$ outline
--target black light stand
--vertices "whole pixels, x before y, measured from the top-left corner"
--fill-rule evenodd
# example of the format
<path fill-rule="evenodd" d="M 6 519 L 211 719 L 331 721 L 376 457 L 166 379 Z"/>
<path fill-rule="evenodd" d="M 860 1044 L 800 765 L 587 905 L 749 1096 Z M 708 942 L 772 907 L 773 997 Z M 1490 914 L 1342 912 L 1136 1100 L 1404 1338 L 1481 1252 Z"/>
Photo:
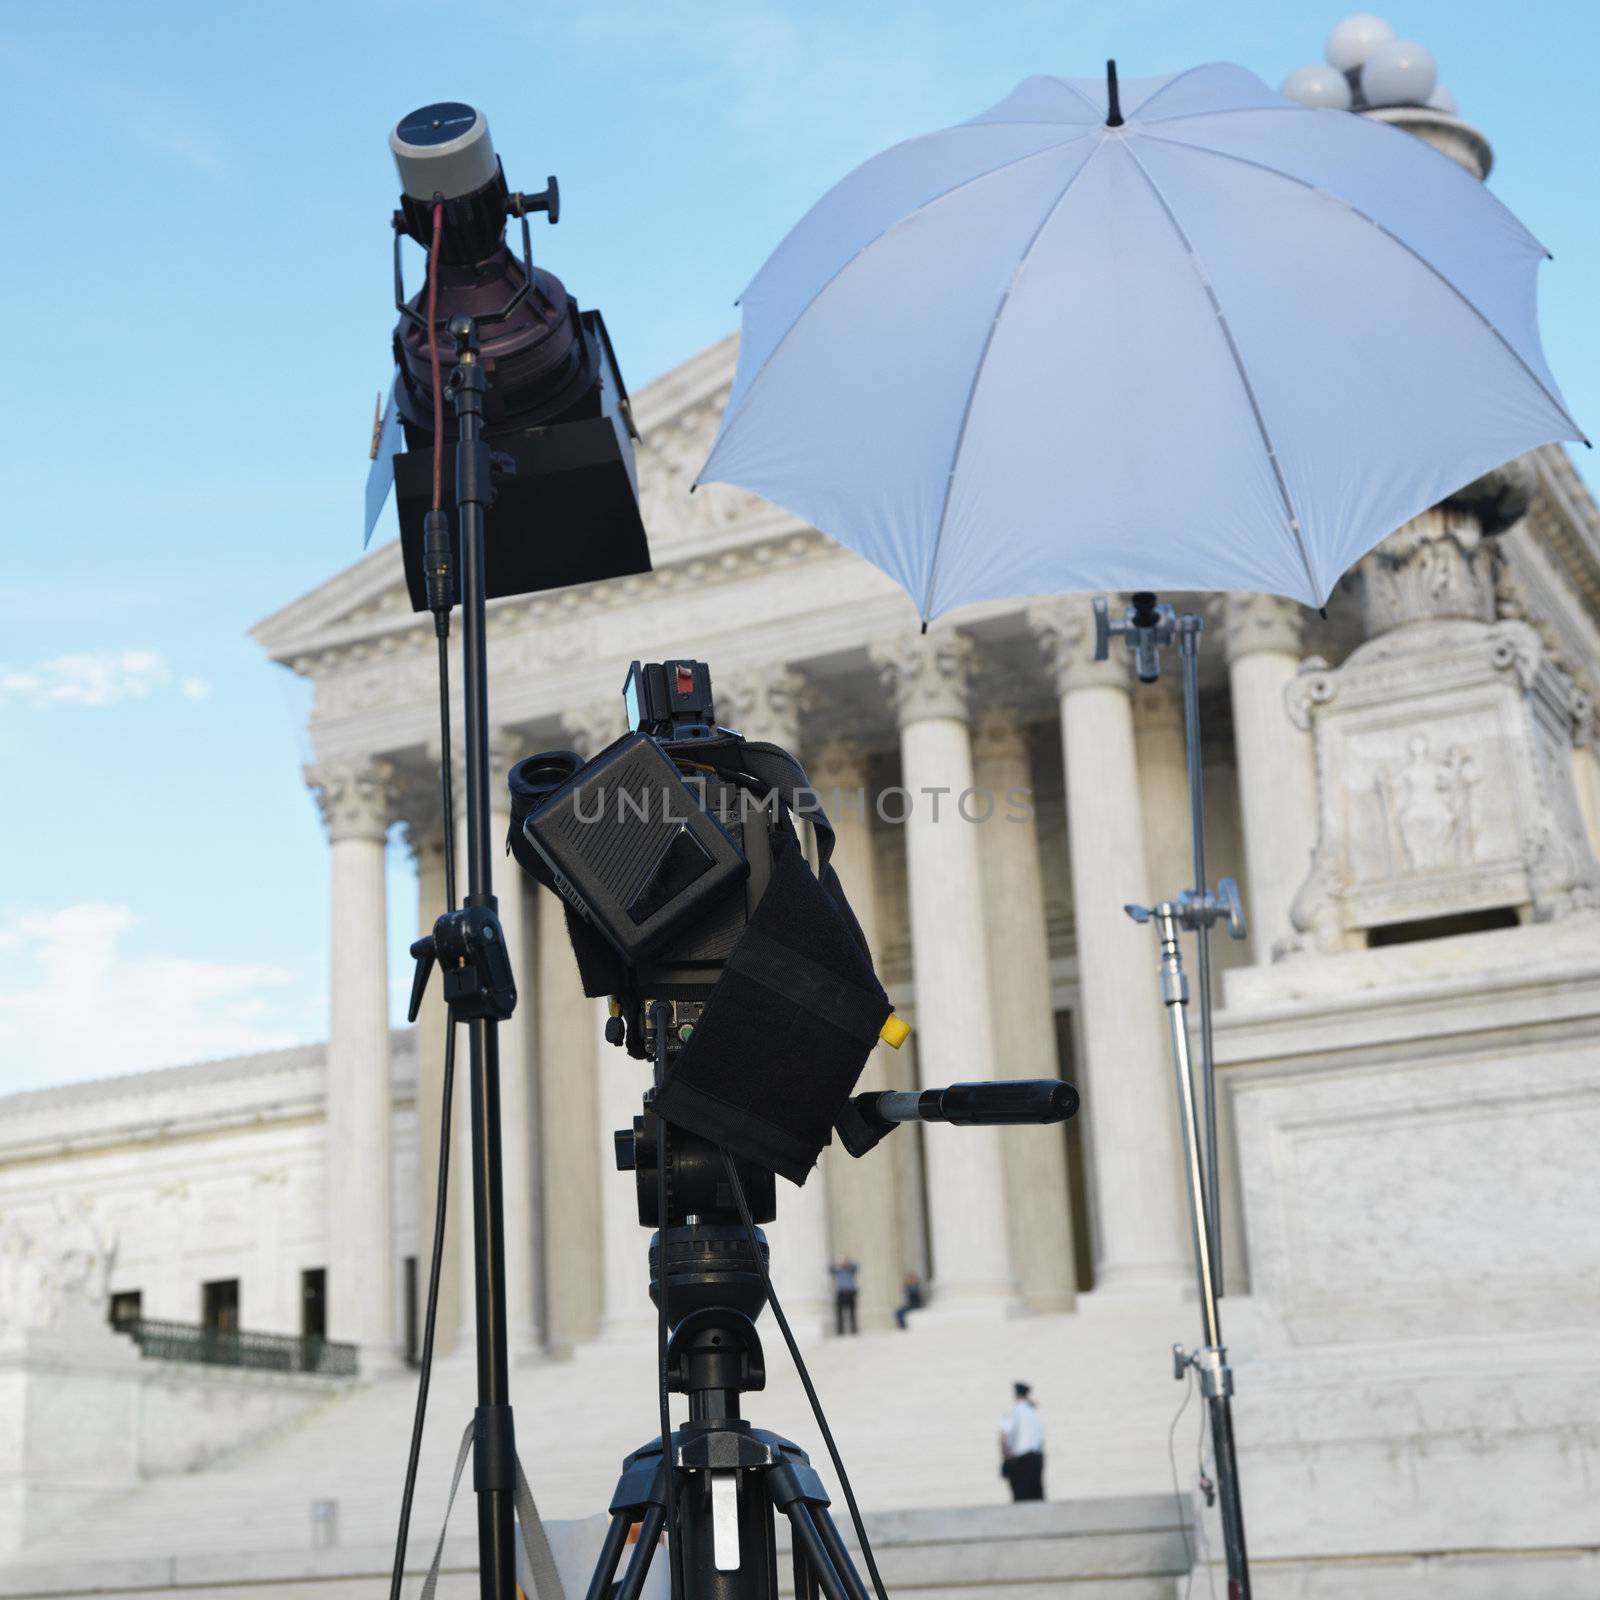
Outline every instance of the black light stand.
<path fill-rule="evenodd" d="M 1220 1202 L 1216 1156 L 1215 1090 L 1211 1046 L 1208 931 L 1221 920 L 1235 940 L 1245 937 L 1245 923 L 1236 883 L 1224 877 L 1213 894 L 1205 882 L 1202 777 L 1199 716 L 1198 643 L 1204 622 L 1196 615 L 1177 616 L 1150 593 L 1138 593 L 1122 619 L 1112 622 L 1104 600 L 1095 599 L 1096 659 L 1106 660 L 1113 636 L 1123 637 L 1135 658 L 1137 677 L 1148 684 L 1159 677 L 1159 648 L 1177 639 L 1183 675 L 1187 768 L 1195 886 L 1153 906 L 1129 905 L 1123 909 L 1137 922 L 1155 924 L 1159 939 L 1162 1000 L 1167 1009 L 1182 1135 L 1204 1343 L 1193 1351 L 1174 1345 L 1174 1376 L 1181 1381 L 1193 1366 L 1209 1412 L 1230 1600 L 1249 1600 L 1250 1587 L 1238 1467 L 1231 1413 L 1233 1383 L 1220 1323 Z M 1179 941 L 1179 928 L 1196 934 L 1199 951 L 1202 1067 L 1205 1089 L 1205 1118 L 1203 1132 L 1190 1056 L 1187 1011 L 1189 992 Z"/>
<path fill-rule="evenodd" d="M 456 494 L 459 509 L 467 838 L 467 891 L 462 908 L 440 916 L 431 935 L 411 946 L 418 965 L 410 1005 L 414 1021 L 433 964 L 441 965 L 445 999 L 453 1021 L 467 1021 L 469 1037 L 478 1405 L 473 1428 L 473 1484 L 478 1500 L 479 1574 L 481 1600 L 516 1600 L 514 1502 L 518 1477 L 508 1374 L 499 1079 L 498 1023 L 511 1016 L 517 998 L 491 883 L 484 508 L 492 494 L 489 452 L 480 435 L 486 378 L 478 357 L 477 327 L 472 318 L 457 314 L 448 324 L 458 360 L 448 386 L 458 427 Z M 448 522 L 442 512 L 429 516 L 430 580 L 449 569 Z M 448 616 L 450 585 L 442 581 L 440 599 Z"/>

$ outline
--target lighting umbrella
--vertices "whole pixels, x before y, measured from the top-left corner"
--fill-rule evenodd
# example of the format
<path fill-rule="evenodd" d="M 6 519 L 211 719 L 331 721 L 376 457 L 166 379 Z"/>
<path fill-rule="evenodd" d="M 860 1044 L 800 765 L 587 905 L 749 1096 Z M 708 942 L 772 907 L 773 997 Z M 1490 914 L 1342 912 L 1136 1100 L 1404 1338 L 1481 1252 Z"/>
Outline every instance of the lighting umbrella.
<path fill-rule="evenodd" d="M 864 555 L 906 587 L 925 621 L 965 602 L 1069 591 L 1186 589 L 1270 592 L 1321 607 L 1343 572 L 1397 526 L 1507 459 L 1549 440 L 1581 438 L 1546 365 L 1537 333 L 1534 277 L 1546 250 L 1473 176 L 1414 137 L 1355 115 L 1287 101 L 1242 67 L 1220 64 L 1123 84 L 1036 76 L 972 121 L 899 144 L 847 175 L 800 220 L 743 292 L 740 359 L 719 432 L 699 480 L 734 483 L 779 504 Z"/>
<path fill-rule="evenodd" d="M 974 120 L 894 146 L 843 178 L 789 233 L 743 293 L 739 363 L 719 431 L 699 480 L 734 483 L 784 507 L 868 558 L 908 590 L 924 622 L 967 602 L 1101 589 L 1136 591 L 1124 631 L 1148 675 L 1159 643 L 1177 634 L 1183 666 L 1195 886 L 1172 902 L 1127 910 L 1157 925 L 1185 1148 L 1206 1344 L 1178 1364 L 1196 1367 L 1211 1418 L 1231 1600 L 1248 1600 L 1249 1582 L 1215 1274 L 1216 1177 L 1206 930 L 1219 919 L 1243 936 L 1236 897 L 1205 882 L 1198 729 L 1198 618 L 1174 619 L 1151 590 L 1269 592 L 1321 607 L 1343 573 L 1393 529 L 1509 458 L 1552 440 L 1582 438 L 1550 375 L 1537 334 L 1535 277 L 1544 247 L 1466 171 L 1412 136 L 1344 111 L 1288 101 L 1238 66 L 1211 65 L 1119 86 L 1109 63 L 1105 81 L 1033 77 Z M 1198 934 L 1201 1056 L 1210 1160 L 1201 1153 L 1189 1063 L 1178 927 Z"/>

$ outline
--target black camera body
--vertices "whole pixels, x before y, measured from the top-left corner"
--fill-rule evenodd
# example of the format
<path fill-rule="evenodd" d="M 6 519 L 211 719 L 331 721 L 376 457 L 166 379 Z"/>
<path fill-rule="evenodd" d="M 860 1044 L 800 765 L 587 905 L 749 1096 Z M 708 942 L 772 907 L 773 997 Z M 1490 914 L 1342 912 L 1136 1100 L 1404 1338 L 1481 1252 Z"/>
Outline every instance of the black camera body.
<path fill-rule="evenodd" d="M 750 872 L 746 856 L 719 818 L 701 803 L 657 738 L 638 731 L 628 734 L 562 780 L 522 822 L 522 835 L 548 866 L 554 888 L 628 966 L 635 967 L 710 902 L 724 902 L 725 912 L 743 899 L 730 893 Z"/>
<path fill-rule="evenodd" d="M 636 1058 L 658 1054 L 651 1019 L 657 1001 L 668 1004 L 667 1064 L 653 1106 L 664 1120 L 801 1184 L 827 1142 L 891 1008 L 830 859 L 835 836 L 798 761 L 775 745 L 747 741 L 715 722 L 709 668 L 697 661 L 632 664 L 623 690 L 633 729 L 586 763 L 568 751 L 530 757 L 513 768 L 510 848 L 526 871 L 566 900 L 568 929 L 586 994 L 611 997 L 622 1041 Z M 817 843 L 814 869 L 795 830 L 797 816 L 810 822 Z"/>

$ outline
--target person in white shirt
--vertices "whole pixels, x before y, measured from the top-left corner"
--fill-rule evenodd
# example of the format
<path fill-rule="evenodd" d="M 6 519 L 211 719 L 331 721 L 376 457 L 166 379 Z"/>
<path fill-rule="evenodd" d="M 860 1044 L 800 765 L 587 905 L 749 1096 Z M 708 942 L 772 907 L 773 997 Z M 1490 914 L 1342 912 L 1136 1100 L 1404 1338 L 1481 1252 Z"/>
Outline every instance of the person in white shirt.
<path fill-rule="evenodd" d="M 1018 1381 L 1014 1386 L 1015 1402 L 1000 1426 L 1001 1472 L 1010 1485 L 1014 1501 L 1043 1500 L 1043 1434 L 1042 1425 L 1028 1384 Z"/>

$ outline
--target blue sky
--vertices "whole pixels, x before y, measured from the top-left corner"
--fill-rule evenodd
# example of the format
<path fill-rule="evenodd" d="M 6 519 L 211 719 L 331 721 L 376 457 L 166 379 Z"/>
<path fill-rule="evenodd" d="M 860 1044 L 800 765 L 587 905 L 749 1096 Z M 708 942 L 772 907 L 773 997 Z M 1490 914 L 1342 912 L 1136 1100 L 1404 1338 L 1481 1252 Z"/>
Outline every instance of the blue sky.
<path fill-rule="evenodd" d="M 1132 77 L 1228 58 L 1272 81 L 1319 54 L 1339 4 L 971 4 L 541 3 L 93 4 L 0 7 L 0 96 L 9 151 L 2 275 L 8 318 L 0 705 L 7 776 L 0 797 L 0 1091 L 320 1037 L 326 1023 L 326 843 L 301 781 L 306 693 L 245 637 L 249 626 L 357 557 L 372 398 L 389 373 L 388 219 L 396 187 L 385 135 L 402 113 L 431 99 L 462 98 L 486 109 L 513 185 L 562 179 L 564 221 L 536 232 L 536 250 L 585 303 L 603 307 L 630 384 L 637 388 L 734 326 L 733 298 L 788 226 L 836 178 L 888 142 L 973 115 L 1033 71 L 1094 75 L 1108 54 Z M 1379 13 L 1433 50 L 1462 110 L 1495 144 L 1494 189 L 1555 253 L 1541 285 L 1545 345 L 1575 415 L 1600 429 L 1600 207 L 1593 156 L 1593 67 L 1600 50 L 1600 6 L 1404 1 Z M 397 943 L 415 910 L 407 863 L 394 849 Z"/>

